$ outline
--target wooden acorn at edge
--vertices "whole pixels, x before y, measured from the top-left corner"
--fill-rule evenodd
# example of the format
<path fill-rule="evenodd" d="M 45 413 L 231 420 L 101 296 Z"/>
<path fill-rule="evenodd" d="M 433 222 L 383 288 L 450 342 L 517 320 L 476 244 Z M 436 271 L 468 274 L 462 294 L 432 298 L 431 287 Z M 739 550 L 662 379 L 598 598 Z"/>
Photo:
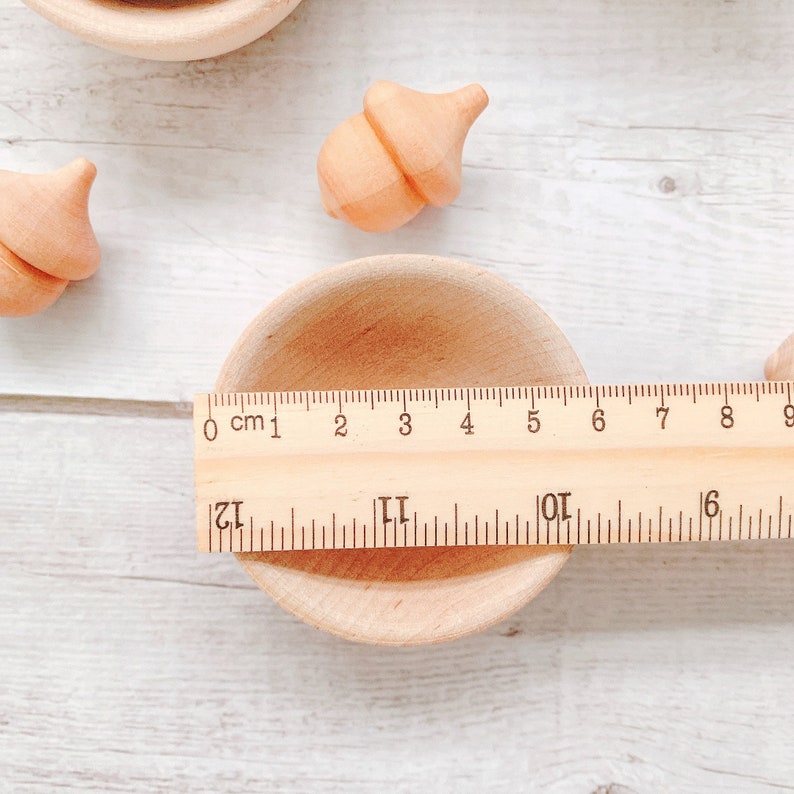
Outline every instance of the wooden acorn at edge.
<path fill-rule="evenodd" d="M 427 204 L 443 206 L 453 201 L 460 193 L 462 148 L 469 129 L 488 103 L 488 95 L 477 83 L 447 94 L 428 94 L 412 90 L 392 82 L 378 81 L 370 87 L 364 96 L 364 111 L 348 119 L 331 132 L 320 150 L 317 167 L 323 207 L 333 217 L 342 219 L 364 231 L 379 232 L 392 230 L 408 222 Z"/>
<path fill-rule="evenodd" d="M 790 334 L 781 344 L 767 359 L 765 365 L 765 375 L 767 379 L 771 381 L 778 380 L 787 380 L 794 377 L 794 334 Z"/>
<path fill-rule="evenodd" d="M 100 264 L 101 252 L 89 220 L 88 209 L 89 193 L 96 175 L 96 166 L 85 158 L 78 158 L 63 168 L 47 174 L 25 174 L 0 170 L 0 316 L 20 317 L 33 314 L 51 305 L 62 293 L 70 280 L 81 280 L 93 274 Z"/>

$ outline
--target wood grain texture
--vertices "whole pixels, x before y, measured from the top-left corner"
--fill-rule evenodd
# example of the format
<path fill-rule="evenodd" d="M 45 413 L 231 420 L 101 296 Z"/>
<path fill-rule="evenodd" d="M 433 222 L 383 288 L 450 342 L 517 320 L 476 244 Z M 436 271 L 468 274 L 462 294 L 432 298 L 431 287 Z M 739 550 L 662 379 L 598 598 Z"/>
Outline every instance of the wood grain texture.
<path fill-rule="evenodd" d="M 1 790 L 17 792 L 90 791 L 198 792 L 427 790 L 482 791 L 604 792 L 613 783 L 632 793 L 789 791 L 794 777 L 791 670 L 794 545 L 777 542 L 675 547 L 579 548 L 554 582 L 532 604 L 498 627 L 459 642 L 428 648 L 394 650 L 354 644 L 314 631 L 261 595 L 231 557 L 198 556 L 193 549 L 190 419 L 11 411 L 0 414 L 0 454 L 15 463 L 14 477 L 4 473 L 0 493 L 0 640 L 5 684 L 0 689 Z M 26 547 L 15 546 L 15 532 L 24 535 Z M 158 450 L 145 458 L 134 449 Z"/>
<path fill-rule="evenodd" d="M 793 329 L 794 307 L 794 18 L 787 0 L 741 3 L 634 0 L 440 0 L 429 5 L 418 0 L 306 0 L 267 37 L 227 57 L 189 64 L 142 62 L 84 44 L 13 0 L 0 1 L 0 168 L 41 173 L 83 155 L 98 165 L 90 212 L 105 258 L 95 277 L 69 286 L 58 304 L 33 318 L 0 320 L 0 394 L 32 395 L 29 401 L 4 400 L 0 423 L 0 790 L 129 792 L 366 791 L 540 791 L 561 794 L 753 793 L 792 790 L 793 549 L 776 543 L 699 547 L 579 549 L 551 587 L 504 625 L 445 647 L 396 650 L 353 645 L 313 631 L 263 597 L 229 556 L 210 560 L 193 552 L 190 421 L 179 412 L 195 391 L 211 389 L 224 358 L 250 318 L 289 286 L 327 266 L 365 255 L 418 251 L 456 257 L 489 268 L 533 297 L 569 336 L 592 382 L 760 379 L 764 360 Z M 403 229 L 381 236 L 366 235 L 324 216 L 314 169 L 322 139 L 359 108 L 364 90 L 379 78 L 434 92 L 480 81 L 492 98 L 464 147 L 463 191 L 451 207 L 426 210 Z"/>

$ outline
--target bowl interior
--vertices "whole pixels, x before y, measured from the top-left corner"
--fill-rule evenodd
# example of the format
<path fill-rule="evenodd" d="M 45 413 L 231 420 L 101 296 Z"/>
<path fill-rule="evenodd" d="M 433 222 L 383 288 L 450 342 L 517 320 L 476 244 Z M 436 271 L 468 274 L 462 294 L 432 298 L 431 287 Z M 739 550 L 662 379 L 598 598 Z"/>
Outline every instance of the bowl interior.
<path fill-rule="evenodd" d="M 579 383 L 587 382 L 580 363 L 563 334 L 531 300 L 505 282 L 480 269 L 456 261 L 422 256 L 391 256 L 360 260 L 323 272 L 286 293 L 254 320 L 231 352 L 218 379 L 217 390 L 237 391 Z M 316 626 L 353 639 L 385 644 L 416 644 L 449 639 L 476 631 L 511 613 L 539 591 L 569 557 L 570 546 L 348 550 L 241 554 L 238 558 L 257 584 L 288 609 Z"/>
<path fill-rule="evenodd" d="M 220 5 L 227 0 L 91 0 L 95 5 L 127 12 L 134 10 L 145 10 L 152 9 L 160 11 L 168 11 L 177 12 L 181 9 L 198 6 L 207 7 Z"/>

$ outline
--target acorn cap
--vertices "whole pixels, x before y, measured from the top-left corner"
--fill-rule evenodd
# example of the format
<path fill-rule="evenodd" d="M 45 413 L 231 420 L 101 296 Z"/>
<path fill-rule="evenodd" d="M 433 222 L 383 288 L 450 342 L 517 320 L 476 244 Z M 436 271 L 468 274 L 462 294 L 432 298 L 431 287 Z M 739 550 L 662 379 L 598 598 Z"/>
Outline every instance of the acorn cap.
<path fill-rule="evenodd" d="M 76 280 L 86 278 L 94 273 L 100 263 L 101 253 L 89 219 L 88 210 L 89 193 L 96 174 L 96 166 L 85 158 L 78 158 L 65 167 L 47 174 L 23 174 L 0 170 L 0 242 L 27 263 L 49 275 L 62 279 Z"/>
<path fill-rule="evenodd" d="M 56 301 L 68 284 L 67 280 L 51 276 L 26 263 L 0 242 L 0 316 L 9 317 L 19 317 L 31 315 L 46 308 Z"/>

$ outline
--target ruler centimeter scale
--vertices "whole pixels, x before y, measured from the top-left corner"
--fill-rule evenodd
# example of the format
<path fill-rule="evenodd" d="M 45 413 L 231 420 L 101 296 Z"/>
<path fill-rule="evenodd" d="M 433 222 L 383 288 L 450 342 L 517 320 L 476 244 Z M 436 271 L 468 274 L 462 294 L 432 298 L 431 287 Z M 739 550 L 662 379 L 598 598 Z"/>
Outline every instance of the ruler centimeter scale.
<path fill-rule="evenodd" d="M 194 401 L 197 536 L 200 551 L 240 552 L 428 546 L 648 543 L 792 538 L 794 506 L 794 381 L 769 382 L 397 389 L 199 394 Z"/>

